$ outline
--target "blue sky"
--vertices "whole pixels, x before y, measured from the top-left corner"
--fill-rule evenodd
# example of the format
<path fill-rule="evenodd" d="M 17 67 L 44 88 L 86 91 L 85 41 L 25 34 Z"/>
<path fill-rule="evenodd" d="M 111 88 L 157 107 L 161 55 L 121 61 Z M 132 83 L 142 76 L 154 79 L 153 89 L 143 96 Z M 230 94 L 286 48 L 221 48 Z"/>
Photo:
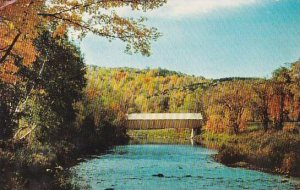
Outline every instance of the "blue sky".
<path fill-rule="evenodd" d="M 148 17 L 147 25 L 157 27 L 163 35 L 157 42 L 153 42 L 152 49 L 152 55 L 149 57 L 144 57 L 138 54 L 129 55 L 124 53 L 125 44 L 117 40 L 109 42 L 105 39 L 89 34 L 80 44 L 81 48 L 87 64 L 108 67 L 114 67 L 155 68 L 159 67 L 208 78 L 217 78 L 238 76 L 243 77 L 270 77 L 273 70 L 287 63 L 295 61 L 300 58 L 300 0 L 294 0 L 185 0 L 169 0 L 166 5 L 158 9 L 146 13 L 142 12 L 132 12 L 126 8 L 117 11 L 122 15 L 144 16 Z"/>

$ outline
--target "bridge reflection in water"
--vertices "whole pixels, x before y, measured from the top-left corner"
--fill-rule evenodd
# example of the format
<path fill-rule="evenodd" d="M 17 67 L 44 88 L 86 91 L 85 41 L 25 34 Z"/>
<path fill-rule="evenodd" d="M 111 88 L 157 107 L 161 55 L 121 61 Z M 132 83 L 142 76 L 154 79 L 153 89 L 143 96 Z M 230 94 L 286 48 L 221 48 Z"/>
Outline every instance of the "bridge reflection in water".
<path fill-rule="evenodd" d="M 126 124 L 127 129 L 136 130 L 160 129 L 173 128 L 187 128 L 192 129 L 191 132 L 191 138 L 195 138 L 194 137 L 202 127 L 202 122 L 203 118 L 201 113 L 133 113 L 127 115 L 127 119 Z"/>

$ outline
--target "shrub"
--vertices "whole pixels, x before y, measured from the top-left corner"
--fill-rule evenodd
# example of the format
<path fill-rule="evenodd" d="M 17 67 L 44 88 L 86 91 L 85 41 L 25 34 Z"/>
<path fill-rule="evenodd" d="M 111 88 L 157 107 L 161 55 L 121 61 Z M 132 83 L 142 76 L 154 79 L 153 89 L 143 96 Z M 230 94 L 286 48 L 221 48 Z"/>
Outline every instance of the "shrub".
<path fill-rule="evenodd" d="M 285 154 L 282 161 L 282 165 L 281 168 L 283 172 L 288 173 L 292 173 L 292 174 L 296 172 L 297 168 L 297 157 L 295 153 L 294 152 L 290 152 L 290 153 Z"/>
<path fill-rule="evenodd" d="M 244 159 L 242 154 L 235 150 L 235 147 L 231 146 L 225 146 L 225 145 L 220 148 L 219 153 L 220 154 L 216 155 L 216 159 L 222 163 L 230 165 L 240 161 Z"/>
<path fill-rule="evenodd" d="M 300 133 L 299 128 L 296 123 L 285 123 L 284 128 L 283 126 L 283 131 L 286 132 L 297 134 L 299 134 Z"/>
<path fill-rule="evenodd" d="M 203 134 L 202 140 L 209 141 L 214 141 L 217 139 L 218 142 L 222 142 L 223 145 L 217 147 L 219 148 L 219 152 L 216 157 L 219 162 L 230 165 L 239 162 L 246 162 L 254 166 L 267 169 L 271 171 L 282 173 L 289 174 L 296 176 L 300 176 L 300 166 L 298 166 L 300 162 L 300 139 L 299 135 L 287 132 L 273 130 L 275 131 L 262 132 L 264 131 L 259 131 L 244 133 L 240 135 L 226 136 L 226 140 L 221 140 L 222 135 L 218 134 Z M 209 144 L 209 142 L 205 142 L 204 144 Z"/>

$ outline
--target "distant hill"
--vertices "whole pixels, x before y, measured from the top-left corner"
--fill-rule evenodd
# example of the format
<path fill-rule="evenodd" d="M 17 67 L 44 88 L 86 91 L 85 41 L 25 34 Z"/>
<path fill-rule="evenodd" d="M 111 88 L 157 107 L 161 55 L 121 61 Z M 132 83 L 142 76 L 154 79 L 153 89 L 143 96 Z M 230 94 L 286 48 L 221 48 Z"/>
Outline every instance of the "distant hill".
<path fill-rule="evenodd" d="M 132 73 L 140 74 L 144 74 L 150 71 L 151 71 L 155 72 L 157 76 L 161 76 L 163 77 L 175 75 L 181 77 L 191 77 L 200 78 L 204 79 L 209 80 L 202 76 L 199 76 L 191 75 L 179 72 L 161 68 L 157 68 L 151 69 L 150 68 L 146 69 L 141 69 L 126 67 L 119 67 L 113 68 L 105 67 L 101 67 L 93 65 L 89 65 L 88 68 L 93 69 L 102 69 L 110 71 L 116 71 Z M 260 80 L 263 78 L 253 77 L 224 77 L 226 78 L 213 79 L 210 81 L 214 82 L 218 82 L 237 81 L 251 81 Z"/>
<path fill-rule="evenodd" d="M 181 77 L 188 76 L 192 77 L 205 79 L 205 77 L 201 76 L 190 75 L 183 73 L 166 69 L 162 68 L 158 68 L 150 69 L 151 68 L 142 69 L 127 67 L 119 67 L 113 68 L 107 67 L 103 67 L 92 65 L 88 65 L 87 67 L 91 69 L 101 69 L 113 71 L 117 71 L 124 72 L 140 74 L 144 74 L 150 71 L 151 71 L 155 72 L 157 76 L 161 76 L 163 77 L 175 75 Z"/>
<path fill-rule="evenodd" d="M 235 81 L 253 81 L 260 80 L 263 78 L 251 77 L 225 77 L 227 78 L 213 79 L 213 82 L 220 82 Z"/>

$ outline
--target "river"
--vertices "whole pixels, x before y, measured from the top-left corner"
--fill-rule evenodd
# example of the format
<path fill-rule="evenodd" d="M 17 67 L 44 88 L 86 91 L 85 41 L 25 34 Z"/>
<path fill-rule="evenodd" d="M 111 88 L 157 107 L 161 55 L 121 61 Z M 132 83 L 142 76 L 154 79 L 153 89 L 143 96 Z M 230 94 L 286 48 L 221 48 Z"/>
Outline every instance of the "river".
<path fill-rule="evenodd" d="M 269 174 L 257 171 L 238 168 L 230 168 L 216 162 L 212 159 L 212 155 L 217 153 L 216 151 L 197 146 L 185 145 L 151 145 L 134 145 L 118 146 L 113 148 L 106 154 L 89 159 L 71 168 L 71 173 L 73 173 L 72 183 L 82 188 L 99 189 L 118 189 L 123 190 L 128 189 L 149 190 L 170 189 L 170 190 L 183 189 L 252 189 L 294 189 L 299 188 L 300 181 L 292 178 L 286 178 L 282 176 Z"/>

